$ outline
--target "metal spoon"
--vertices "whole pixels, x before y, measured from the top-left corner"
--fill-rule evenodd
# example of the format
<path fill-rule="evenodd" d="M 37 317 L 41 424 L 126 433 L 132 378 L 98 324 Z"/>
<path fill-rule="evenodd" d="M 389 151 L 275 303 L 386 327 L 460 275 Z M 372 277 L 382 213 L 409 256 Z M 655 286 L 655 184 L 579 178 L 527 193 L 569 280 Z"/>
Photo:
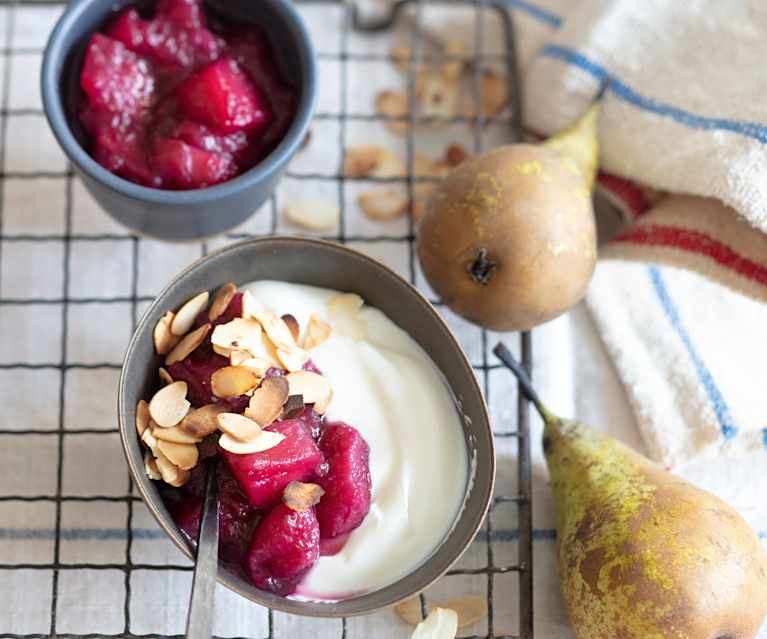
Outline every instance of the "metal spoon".
<path fill-rule="evenodd" d="M 188 614 L 186 635 L 187 639 L 210 639 L 212 635 L 215 590 L 218 566 L 218 508 L 216 470 L 215 460 L 209 463 L 197 547 L 197 552 Z"/>

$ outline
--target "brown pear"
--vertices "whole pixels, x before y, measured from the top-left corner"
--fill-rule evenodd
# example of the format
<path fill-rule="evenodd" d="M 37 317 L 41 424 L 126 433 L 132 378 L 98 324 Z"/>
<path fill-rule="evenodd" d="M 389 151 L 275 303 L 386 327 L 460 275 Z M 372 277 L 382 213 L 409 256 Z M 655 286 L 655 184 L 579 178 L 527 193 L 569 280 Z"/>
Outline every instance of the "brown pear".
<path fill-rule="evenodd" d="M 614 439 L 577 422 L 555 417 L 543 406 L 525 377 L 520 386 L 545 420 L 543 443 L 555 499 L 561 592 L 577 639 L 751 639 L 756 635 L 767 611 L 767 553 L 751 528 L 734 509 L 715 496 L 680 479 Z M 526 374 L 512 359 L 510 353 L 499 344 L 495 352 L 518 376 Z"/>

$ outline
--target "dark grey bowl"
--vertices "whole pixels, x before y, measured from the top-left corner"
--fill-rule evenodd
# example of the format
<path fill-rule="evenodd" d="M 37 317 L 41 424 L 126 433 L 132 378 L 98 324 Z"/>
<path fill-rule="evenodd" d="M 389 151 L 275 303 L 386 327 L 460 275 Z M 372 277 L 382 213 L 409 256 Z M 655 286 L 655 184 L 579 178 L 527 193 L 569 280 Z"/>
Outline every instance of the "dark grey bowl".
<path fill-rule="evenodd" d="M 451 531 L 428 560 L 406 577 L 380 590 L 337 603 L 322 603 L 294 601 L 262 591 L 222 567 L 219 572 L 219 581 L 248 599 L 281 611 L 303 615 L 333 617 L 363 614 L 392 605 L 421 591 L 448 570 L 470 544 L 480 526 L 491 500 L 495 473 L 494 444 L 485 403 L 471 366 L 443 319 L 417 290 L 381 263 L 346 247 L 322 241 L 293 238 L 264 238 L 231 245 L 196 262 L 175 278 L 159 295 L 139 323 L 128 348 L 119 385 L 118 414 L 123 445 L 132 476 L 147 505 L 163 529 L 187 556 L 191 556 L 190 548 L 171 518 L 153 482 L 147 478 L 135 428 L 135 408 L 139 399 L 149 397 L 156 388 L 159 361 L 153 350 L 152 330 L 162 313 L 179 306 L 193 295 L 204 290 L 214 290 L 229 280 L 240 285 L 261 279 L 273 279 L 302 283 L 358 293 L 370 304 L 380 309 L 409 334 L 423 347 L 442 372 L 462 412 L 471 477 L 467 486 L 464 507 Z"/>
<path fill-rule="evenodd" d="M 76 117 L 79 90 L 79 74 L 86 44 L 91 34 L 98 29 L 112 10 L 136 3 L 129 0 L 76 0 L 70 3 L 51 34 L 45 51 L 41 76 L 43 104 L 48 121 L 56 138 L 89 191 L 104 210 L 119 222 L 136 232 L 168 240 L 192 240 L 222 233 L 241 223 L 256 211 L 270 196 L 289 161 L 301 145 L 310 124 L 316 96 L 316 71 L 313 47 L 300 17 L 289 0 L 226 0 L 227 10 L 245 16 L 265 28 L 287 77 L 295 86 L 299 94 L 296 116 L 284 139 L 270 155 L 249 171 L 225 183 L 204 189 L 181 191 L 168 191 L 141 186 L 114 175 L 98 164 L 81 145 L 84 138 Z"/>

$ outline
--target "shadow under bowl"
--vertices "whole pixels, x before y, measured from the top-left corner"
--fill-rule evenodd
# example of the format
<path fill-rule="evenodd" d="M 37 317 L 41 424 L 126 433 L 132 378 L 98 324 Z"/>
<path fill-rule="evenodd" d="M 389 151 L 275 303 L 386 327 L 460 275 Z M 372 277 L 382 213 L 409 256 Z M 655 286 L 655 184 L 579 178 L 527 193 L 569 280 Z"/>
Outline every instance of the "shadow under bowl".
<path fill-rule="evenodd" d="M 224 233 L 243 222 L 262 206 L 271 195 L 291 159 L 300 147 L 309 128 L 317 94 L 316 66 L 313 46 L 302 20 L 289 0 L 226 0 L 227 13 L 260 26 L 268 37 L 275 53 L 276 62 L 297 93 L 297 109 L 292 123 L 283 139 L 271 153 L 254 167 L 229 181 L 208 188 L 180 191 L 156 189 L 139 185 L 111 173 L 88 154 L 88 137 L 79 122 L 77 112 L 82 94 L 79 77 L 85 51 L 90 38 L 113 13 L 129 5 L 142 4 L 129 0 L 74 0 L 68 6 L 51 33 L 44 53 L 41 77 L 41 89 L 45 113 L 55 137 L 89 192 L 110 216 L 133 231 L 166 240 L 189 241 Z"/>
<path fill-rule="evenodd" d="M 378 308 L 420 344 L 442 373 L 456 401 L 462 420 L 469 464 L 469 474 L 463 507 L 453 527 L 430 557 L 407 576 L 379 590 L 335 603 L 297 601 L 262 591 L 223 567 L 219 571 L 219 581 L 248 599 L 277 610 L 306 616 L 337 617 L 364 614 L 393 605 L 423 590 L 445 573 L 469 546 L 480 526 L 491 502 L 495 473 L 495 462 L 493 438 L 485 403 L 473 370 L 460 346 L 439 314 L 416 289 L 381 263 L 344 246 L 317 240 L 279 237 L 252 240 L 232 245 L 199 260 L 175 278 L 159 295 L 140 321 L 127 350 L 119 385 L 118 410 L 122 442 L 133 479 L 151 512 L 168 535 L 187 556 L 192 556 L 188 543 L 173 521 L 155 485 L 145 474 L 142 451 L 135 430 L 135 409 L 138 401 L 149 396 L 156 389 L 159 360 L 154 351 L 152 333 L 155 324 L 167 310 L 177 308 L 192 296 L 204 290 L 213 291 L 229 280 L 241 286 L 256 280 L 270 279 L 299 283 L 357 293 L 370 305 Z"/>

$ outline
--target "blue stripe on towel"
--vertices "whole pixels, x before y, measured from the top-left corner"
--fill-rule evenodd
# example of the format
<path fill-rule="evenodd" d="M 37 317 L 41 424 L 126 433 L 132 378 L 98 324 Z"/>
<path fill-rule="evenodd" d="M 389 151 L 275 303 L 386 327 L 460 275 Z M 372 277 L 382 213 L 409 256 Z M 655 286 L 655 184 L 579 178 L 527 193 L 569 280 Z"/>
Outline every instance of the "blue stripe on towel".
<path fill-rule="evenodd" d="M 547 10 L 530 3 L 525 0 L 504 0 L 512 9 L 517 9 L 526 13 L 538 20 L 555 28 L 560 27 L 562 22 L 561 18 Z"/>
<path fill-rule="evenodd" d="M 767 447 L 767 428 L 763 428 L 765 429 L 762 429 L 762 440 L 765 447 L 766 449 Z"/>
<path fill-rule="evenodd" d="M 737 428 L 734 424 L 729 408 L 709 371 L 697 351 L 689 335 L 683 325 L 677 309 L 671 298 L 660 270 L 655 266 L 649 266 L 648 272 L 656 294 L 666 315 L 675 331 L 685 346 L 691 361 L 711 403 L 720 425 L 723 436 L 728 439 L 734 436 L 737 432 Z"/>
<path fill-rule="evenodd" d="M 721 130 L 736 133 L 756 140 L 762 143 L 767 143 L 767 127 L 759 123 L 701 116 L 683 110 L 642 95 L 618 79 L 611 76 L 606 68 L 597 63 L 590 60 L 582 54 L 562 46 L 550 44 L 541 48 L 540 55 L 564 61 L 585 71 L 601 82 L 609 78 L 611 83 L 607 90 L 627 102 L 645 111 L 668 117 L 681 124 L 690 128 L 709 130 Z"/>

